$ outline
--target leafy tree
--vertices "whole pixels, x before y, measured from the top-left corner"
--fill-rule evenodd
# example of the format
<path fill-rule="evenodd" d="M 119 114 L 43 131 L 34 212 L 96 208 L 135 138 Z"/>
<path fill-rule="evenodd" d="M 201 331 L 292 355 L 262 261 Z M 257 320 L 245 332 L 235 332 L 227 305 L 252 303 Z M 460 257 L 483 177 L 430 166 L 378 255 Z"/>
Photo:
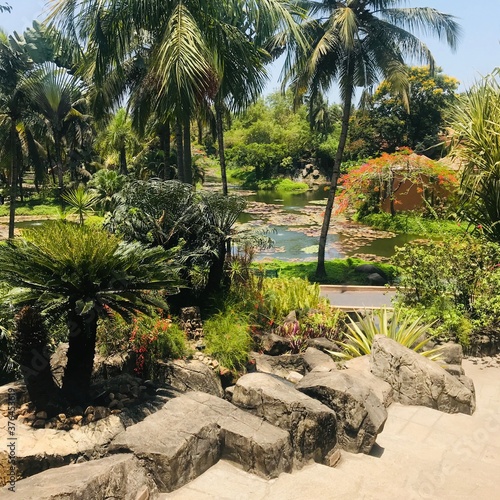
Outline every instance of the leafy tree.
<path fill-rule="evenodd" d="M 67 355 L 68 361 L 63 380 L 62 392 L 66 399 L 75 404 L 86 404 L 88 399 L 95 349 L 98 319 L 106 316 L 108 308 L 120 315 L 130 317 L 140 312 L 148 313 L 148 306 L 165 307 L 165 303 L 158 294 L 149 291 L 176 291 L 179 283 L 178 273 L 179 267 L 174 260 L 174 252 L 167 253 L 160 247 L 147 248 L 139 243 L 126 243 L 102 230 L 74 224 L 55 223 L 40 229 L 35 229 L 25 233 L 25 237 L 0 246 L 0 278 L 11 288 L 4 300 L 17 306 L 34 305 L 46 315 L 65 315 L 68 331 L 69 347 Z"/>
<path fill-rule="evenodd" d="M 434 156 L 442 149 L 438 147 L 445 124 L 445 115 L 456 99 L 457 80 L 442 73 L 440 67 L 432 71 L 429 66 L 413 67 L 408 70 L 408 107 L 403 101 L 400 94 L 389 81 L 383 81 L 372 96 L 365 98 L 364 108 L 355 113 L 351 122 L 349 135 L 351 144 L 347 146 L 348 154 L 361 157 L 376 155 L 378 151 L 394 152 L 397 147 L 407 146 L 419 153 L 424 153 L 428 156 Z"/>
<path fill-rule="evenodd" d="M 450 124 L 454 134 L 452 155 L 460 161 L 462 172 L 461 184 L 462 192 L 461 200 L 462 208 L 462 216 L 474 226 L 479 232 L 492 241 L 500 242 L 500 82 L 500 70 L 497 69 L 493 74 L 480 81 L 461 96 L 453 111 Z"/>
<path fill-rule="evenodd" d="M 459 28 L 453 17 L 430 8 L 399 8 L 400 0 L 354 0 L 338 2 L 308 2 L 310 13 L 314 16 L 304 23 L 303 29 L 310 44 L 304 51 L 300 46 L 293 48 L 294 58 L 285 80 L 291 84 L 298 99 L 306 90 L 315 97 L 320 91 L 326 92 L 334 81 L 338 83 L 342 100 L 342 126 L 331 178 L 331 185 L 319 242 L 317 274 L 320 278 L 326 276 L 325 263 L 325 248 L 340 169 L 347 138 L 352 107 L 352 101 L 356 87 L 369 88 L 377 82 L 380 76 L 391 82 L 394 89 L 401 89 L 407 97 L 408 72 L 404 62 L 406 56 L 425 60 L 432 66 L 434 61 L 428 48 L 411 31 L 421 31 L 445 38 L 452 48 L 456 45 Z"/>

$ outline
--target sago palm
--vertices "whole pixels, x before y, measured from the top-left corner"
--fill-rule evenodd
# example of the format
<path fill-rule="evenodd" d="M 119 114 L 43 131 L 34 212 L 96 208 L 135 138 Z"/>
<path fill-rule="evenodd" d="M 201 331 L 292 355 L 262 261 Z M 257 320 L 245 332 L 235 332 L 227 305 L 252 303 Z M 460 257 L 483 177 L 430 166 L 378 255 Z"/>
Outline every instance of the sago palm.
<path fill-rule="evenodd" d="M 293 52 L 293 57 L 289 58 L 286 69 L 286 81 L 292 85 L 298 100 L 304 93 L 309 92 L 311 105 L 320 92 L 327 92 L 333 83 L 337 82 L 343 104 L 340 136 L 331 177 L 331 187 L 325 211 L 319 244 L 317 274 L 320 278 L 326 276 L 324 259 L 327 238 L 343 154 L 346 143 L 353 97 L 357 87 L 368 89 L 382 78 L 389 81 L 404 94 L 407 83 L 407 71 L 404 60 L 409 58 L 422 60 L 433 66 L 434 60 L 427 46 L 416 37 L 413 32 L 432 34 L 445 39 L 453 49 L 456 45 L 460 29 L 453 17 L 431 8 L 400 8 L 403 0 L 345 0 L 335 2 L 325 0 L 303 2 L 309 6 L 310 18 L 302 25 L 305 35 L 310 43 L 305 51 L 299 45 Z"/>
<path fill-rule="evenodd" d="M 98 319 L 105 316 L 108 308 L 125 317 L 148 311 L 148 306 L 165 307 L 165 303 L 154 291 L 175 291 L 178 284 L 178 265 L 174 260 L 175 251 L 167 252 L 160 247 L 149 248 L 137 243 L 126 243 L 105 231 L 69 223 L 56 223 L 24 233 L 25 237 L 0 246 L 0 279 L 10 287 L 10 291 L 4 299 L 15 306 L 34 305 L 46 315 L 65 314 L 69 340 L 68 361 L 63 380 L 63 394 L 71 403 L 84 404 L 88 399 L 95 349 Z"/>

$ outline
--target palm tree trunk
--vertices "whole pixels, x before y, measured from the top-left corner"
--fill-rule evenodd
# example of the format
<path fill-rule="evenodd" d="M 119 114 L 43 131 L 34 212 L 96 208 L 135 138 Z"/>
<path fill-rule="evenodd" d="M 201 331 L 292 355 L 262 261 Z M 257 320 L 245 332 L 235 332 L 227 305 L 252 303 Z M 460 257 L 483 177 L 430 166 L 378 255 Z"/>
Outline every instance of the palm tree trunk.
<path fill-rule="evenodd" d="M 353 89 L 353 85 L 350 81 L 347 88 L 346 96 L 343 105 L 343 111 L 340 138 L 334 161 L 333 173 L 332 174 L 329 193 L 321 230 L 319 242 L 318 259 L 316 271 L 316 278 L 323 279 L 327 276 L 325 265 L 325 254 L 326 244 L 336 192 L 338 180 L 340 176 L 340 170 L 343 154 L 347 139 L 351 109 Z"/>
<path fill-rule="evenodd" d="M 187 112 L 184 118 L 183 129 L 183 140 L 184 152 L 183 156 L 184 160 L 184 167 L 185 183 L 192 185 L 193 183 L 192 161 L 191 144 L 191 137 L 190 116 Z"/>
<path fill-rule="evenodd" d="M 96 311 L 92 310 L 83 316 L 76 313 L 76 304 L 73 303 L 68 314 L 67 323 L 69 334 L 69 346 L 67 354 L 67 364 L 64 375 L 62 389 L 63 394 L 66 399 L 73 404 L 84 405 L 89 401 L 89 394 L 94 360 L 98 317 Z"/>
<path fill-rule="evenodd" d="M 126 149 L 124 145 L 120 148 L 119 154 L 120 168 L 120 174 L 124 175 L 128 175 L 128 170 L 126 156 Z"/>
<path fill-rule="evenodd" d="M 11 144 L 12 158 L 11 162 L 10 183 L 10 198 L 9 221 L 9 226 L 8 239 L 14 239 L 15 214 L 17 191 L 17 179 L 18 175 L 17 170 L 17 156 L 16 137 L 17 133 L 14 121 L 11 126 Z"/>
<path fill-rule="evenodd" d="M 176 148 L 177 162 L 178 180 L 181 182 L 185 182 L 184 165 L 184 156 L 183 139 L 182 126 L 179 118 L 177 118 L 176 123 Z"/>
<path fill-rule="evenodd" d="M 218 150 L 221 173 L 223 192 L 227 197 L 228 193 L 227 176 L 225 158 L 224 144 L 223 125 L 223 112 L 222 105 L 218 100 L 215 105 L 216 115 L 216 126 L 217 134 Z"/>

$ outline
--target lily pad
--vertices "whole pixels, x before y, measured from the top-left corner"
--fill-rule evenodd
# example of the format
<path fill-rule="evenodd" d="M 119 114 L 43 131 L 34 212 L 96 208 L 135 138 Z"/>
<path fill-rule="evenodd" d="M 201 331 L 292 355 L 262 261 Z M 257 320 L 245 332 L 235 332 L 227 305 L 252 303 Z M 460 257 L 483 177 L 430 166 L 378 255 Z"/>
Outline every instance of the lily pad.
<path fill-rule="evenodd" d="M 318 253 L 319 249 L 319 245 L 312 245 L 301 249 L 301 252 L 303 252 L 307 254 L 313 254 Z"/>

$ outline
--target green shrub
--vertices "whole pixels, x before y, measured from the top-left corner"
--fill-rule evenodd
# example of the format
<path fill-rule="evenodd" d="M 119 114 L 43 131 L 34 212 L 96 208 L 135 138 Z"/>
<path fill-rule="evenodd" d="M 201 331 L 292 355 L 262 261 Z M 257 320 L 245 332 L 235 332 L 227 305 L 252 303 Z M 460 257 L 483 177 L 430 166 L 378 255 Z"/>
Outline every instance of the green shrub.
<path fill-rule="evenodd" d="M 234 311 L 230 310 L 225 312 L 219 312 L 204 322 L 204 330 L 207 354 L 212 356 L 224 367 L 235 373 L 243 370 L 248 360 L 248 356 L 252 343 L 252 339 L 250 333 L 250 326 L 247 318 L 243 315 Z"/>
<path fill-rule="evenodd" d="M 439 356 L 438 349 L 422 351 L 431 339 L 432 323 L 422 323 L 422 316 L 416 316 L 412 311 L 401 309 L 390 311 L 384 308 L 376 311 L 366 312 L 364 317 L 357 313 L 355 322 L 350 316 L 349 321 L 346 325 L 348 331 L 344 334 L 347 341 L 337 343 L 343 348 L 343 352 L 331 352 L 332 356 L 342 359 L 349 359 L 370 354 L 375 335 L 384 335 L 394 340 L 402 345 L 433 359 Z"/>

